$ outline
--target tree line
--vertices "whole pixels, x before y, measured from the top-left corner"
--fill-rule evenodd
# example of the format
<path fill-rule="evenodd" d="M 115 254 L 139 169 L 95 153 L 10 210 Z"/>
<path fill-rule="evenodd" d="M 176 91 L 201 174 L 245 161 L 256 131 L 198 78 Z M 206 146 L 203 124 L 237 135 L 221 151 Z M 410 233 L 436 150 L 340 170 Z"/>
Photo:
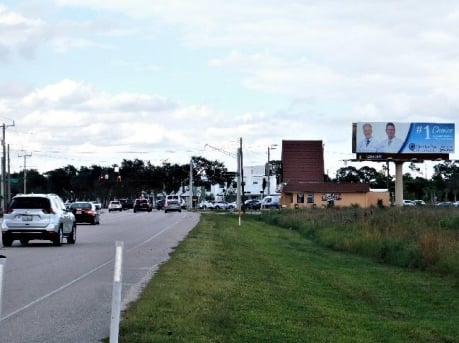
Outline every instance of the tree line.
<path fill-rule="evenodd" d="M 404 199 L 420 199 L 430 203 L 442 201 L 457 201 L 459 190 L 459 165 L 458 161 L 444 161 L 434 166 L 434 171 L 433 176 L 429 179 L 422 177 L 412 175 L 420 173 L 420 168 L 413 163 L 409 165 L 411 172 L 403 174 L 404 194 Z M 386 169 L 378 171 L 374 168 L 366 166 L 359 169 L 352 166 L 348 166 L 343 168 L 338 169 L 335 179 L 330 181 L 337 182 L 366 183 L 370 184 L 370 187 L 376 189 L 389 189 L 392 193 L 395 188 L 395 181 L 394 177 L 388 174 Z"/>
<path fill-rule="evenodd" d="M 190 164 L 177 164 L 167 163 L 157 166 L 139 159 L 129 160 L 124 159 L 120 165 L 116 164 L 109 167 L 105 167 L 98 165 L 93 165 L 89 167 L 83 166 L 78 169 L 71 165 L 49 171 L 42 174 L 35 169 L 28 170 L 26 176 L 26 193 L 54 193 L 59 195 L 65 200 L 71 201 L 80 200 L 97 200 L 106 204 L 109 200 L 125 198 L 133 199 L 145 194 L 167 194 L 175 192 L 181 189 L 188 189 L 190 173 Z M 193 185 L 197 187 L 203 187 L 209 190 L 212 184 L 221 184 L 227 187 L 234 180 L 235 172 L 229 172 L 222 162 L 208 160 L 203 157 L 193 157 Z M 11 195 L 23 193 L 24 172 L 10 174 Z"/>
<path fill-rule="evenodd" d="M 94 165 L 89 167 L 83 166 L 78 169 L 71 165 L 46 172 L 42 174 L 33 169 L 27 171 L 27 193 L 57 193 L 65 200 L 98 200 L 104 202 L 117 198 L 136 198 L 144 192 L 148 194 L 166 194 L 188 189 L 190 173 L 190 164 L 178 164 L 164 163 L 158 166 L 138 159 L 130 160 L 124 159 L 120 165 L 115 164 L 109 167 Z M 456 201 L 459 190 L 459 165 L 457 161 L 445 161 L 434 166 L 434 175 L 429 179 L 407 173 L 403 175 L 404 181 L 404 199 L 422 199 L 429 202 L 438 201 Z M 209 191 L 211 185 L 219 184 L 224 188 L 234 190 L 236 173 L 227 170 L 223 162 L 211 161 L 201 156 L 192 157 L 193 185 Z M 330 182 L 368 183 L 371 188 L 395 190 L 395 179 L 383 169 L 379 171 L 369 166 L 364 166 L 358 169 L 352 166 L 347 166 L 337 170 L 335 178 L 324 175 L 324 180 Z M 18 173 L 12 173 L 9 178 L 12 196 L 23 192 L 24 175 L 22 171 Z M 282 161 L 271 161 L 278 182 L 282 182 Z M 414 174 L 419 173 L 419 169 L 412 163 L 410 168 Z"/>

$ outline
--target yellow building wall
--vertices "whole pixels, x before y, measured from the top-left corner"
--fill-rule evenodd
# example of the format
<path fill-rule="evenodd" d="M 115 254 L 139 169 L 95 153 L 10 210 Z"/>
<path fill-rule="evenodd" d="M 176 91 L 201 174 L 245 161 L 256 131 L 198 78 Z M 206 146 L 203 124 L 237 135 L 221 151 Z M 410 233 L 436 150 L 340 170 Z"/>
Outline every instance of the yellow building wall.
<path fill-rule="evenodd" d="M 342 207 L 349 207 L 357 204 L 360 207 L 365 208 L 373 206 L 378 207 L 378 200 L 381 199 L 383 206 L 390 206 L 390 195 L 387 191 L 385 192 L 352 193 L 341 193 L 341 196 L 339 200 L 335 200 L 334 205 Z M 297 203 L 297 197 L 298 193 L 283 193 L 281 199 L 281 205 L 285 208 L 297 208 L 327 207 L 328 203 L 327 201 L 323 201 L 323 193 L 304 193 L 304 203 Z M 313 194 L 314 203 L 308 203 L 308 194 Z"/>

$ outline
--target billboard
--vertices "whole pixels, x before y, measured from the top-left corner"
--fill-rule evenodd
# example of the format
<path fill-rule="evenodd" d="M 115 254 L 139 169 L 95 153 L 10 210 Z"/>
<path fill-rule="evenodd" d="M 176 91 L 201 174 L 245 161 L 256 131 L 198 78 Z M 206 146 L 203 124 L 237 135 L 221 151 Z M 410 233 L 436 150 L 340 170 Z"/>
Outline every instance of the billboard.
<path fill-rule="evenodd" d="M 418 157 L 421 159 L 443 158 L 450 153 L 454 153 L 455 143 L 455 123 L 431 123 L 421 122 L 411 123 L 389 122 L 359 122 L 353 124 L 353 129 L 352 152 L 365 159 L 383 159 L 389 157 L 409 158 Z"/>

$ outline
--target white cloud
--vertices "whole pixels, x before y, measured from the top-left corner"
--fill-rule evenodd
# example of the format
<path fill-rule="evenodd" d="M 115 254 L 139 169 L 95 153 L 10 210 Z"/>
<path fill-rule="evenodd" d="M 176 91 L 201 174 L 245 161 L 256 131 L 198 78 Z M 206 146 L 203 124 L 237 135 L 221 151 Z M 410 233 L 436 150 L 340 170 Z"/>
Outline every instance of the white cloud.
<path fill-rule="evenodd" d="M 23 56 L 29 58 L 35 54 L 35 50 L 38 44 L 37 42 L 43 37 L 46 31 L 46 25 L 42 20 L 34 18 L 29 18 L 13 11 L 8 10 L 8 8 L 0 4 L 0 60 L 9 60 L 13 53 L 18 53 Z"/>
<path fill-rule="evenodd" d="M 31 80 L 40 86 L 32 91 L 26 87 L 17 91 L 0 89 L 0 107 L 13 114 L 18 121 L 17 143 L 31 148 L 37 145 L 44 151 L 54 146 L 75 152 L 96 147 L 109 159 L 116 159 L 121 151 L 152 152 L 144 155 L 156 159 L 165 158 L 166 151 L 175 151 L 175 157 L 184 152 L 201 151 L 207 142 L 234 152 L 238 136 L 251 143 L 247 153 L 248 160 L 256 160 L 269 144 L 280 143 L 282 139 L 323 139 L 330 158 L 349 157 L 351 123 L 362 119 L 404 121 L 430 120 L 456 122 L 459 105 L 459 13 L 454 2 L 359 0 L 345 3 L 337 0 L 314 1 L 286 0 L 223 1 L 132 0 L 55 0 L 55 14 L 39 18 L 0 6 L 0 61 L 10 61 L 18 54 L 31 57 L 38 45 L 51 43 L 63 60 L 83 53 L 89 70 L 102 69 L 100 52 L 115 51 L 103 67 L 112 70 L 122 82 L 113 87 L 96 72 L 80 82 L 46 68 L 42 73 L 61 82 Z M 131 50 L 127 37 L 164 44 L 164 49 L 159 50 L 151 43 Z M 222 97 L 240 109 L 217 108 Z M 130 72 L 130 88 L 123 89 L 122 80 Z M 47 133 L 45 124 L 63 131 L 56 134 Z M 213 150 L 213 156 L 225 157 Z M 147 79 L 154 72 L 155 80 Z M 217 105 L 208 105 L 214 98 Z M 47 50 L 51 59 L 56 56 Z"/>

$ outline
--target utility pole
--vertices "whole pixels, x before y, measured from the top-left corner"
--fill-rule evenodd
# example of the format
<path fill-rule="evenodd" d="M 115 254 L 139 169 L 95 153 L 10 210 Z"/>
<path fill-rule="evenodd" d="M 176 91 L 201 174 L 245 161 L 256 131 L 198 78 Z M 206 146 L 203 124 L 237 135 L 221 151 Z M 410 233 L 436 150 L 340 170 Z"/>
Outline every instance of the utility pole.
<path fill-rule="evenodd" d="M 8 125 L 4 123 L 2 125 L 2 139 L 1 143 L 2 147 L 1 171 L 1 186 L 0 184 L 1 192 L 1 206 L 2 210 L 4 210 L 6 206 L 6 199 L 7 201 L 6 193 L 7 187 L 6 180 L 7 182 L 6 171 L 6 128 L 11 126 L 15 126 L 14 120 L 12 125 Z"/>
<path fill-rule="evenodd" d="M 24 194 L 28 193 L 27 192 L 26 186 L 27 182 L 27 174 L 26 159 L 27 157 L 31 157 L 33 155 L 31 154 L 26 154 L 25 150 L 23 155 L 18 155 L 18 157 L 23 157 L 24 159 L 24 175 L 23 179 L 24 189 Z"/>
<path fill-rule="evenodd" d="M 239 155 L 240 165 L 241 184 L 241 192 L 242 190 L 241 199 L 241 200 L 244 205 L 245 197 L 245 192 L 244 188 L 245 184 L 244 180 L 243 163 L 243 153 L 242 142 L 242 138 L 241 136 L 240 141 Z"/>
<path fill-rule="evenodd" d="M 270 154 L 270 150 L 274 150 L 277 148 L 277 144 L 273 144 L 269 146 L 268 147 L 268 156 L 267 173 L 266 171 L 267 177 L 267 186 L 268 190 L 267 195 L 269 196 L 271 192 L 270 187 L 271 169 Z"/>
<path fill-rule="evenodd" d="M 241 225 L 241 217 L 242 213 L 241 204 L 241 184 L 242 186 L 241 177 L 241 148 L 238 148 L 237 151 L 237 198 L 238 218 L 238 222 L 240 227 Z"/>
<path fill-rule="evenodd" d="M 193 167 L 193 159 L 192 157 L 190 161 L 189 180 L 189 199 L 188 210 L 192 210 L 193 206 Z"/>

